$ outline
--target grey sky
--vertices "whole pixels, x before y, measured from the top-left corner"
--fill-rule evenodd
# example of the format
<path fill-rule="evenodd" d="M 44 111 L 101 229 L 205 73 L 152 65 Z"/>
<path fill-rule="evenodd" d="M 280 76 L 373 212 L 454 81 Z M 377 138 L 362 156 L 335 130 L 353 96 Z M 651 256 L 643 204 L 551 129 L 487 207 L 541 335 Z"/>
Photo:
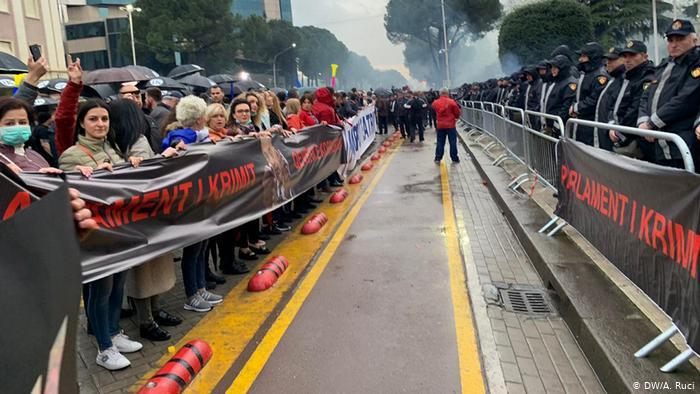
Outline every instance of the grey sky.
<path fill-rule="evenodd" d="M 387 38 L 383 23 L 383 18 L 388 0 L 292 0 L 294 24 L 298 26 L 312 25 L 329 30 L 352 51 L 367 57 L 376 69 L 396 69 L 408 77 L 408 70 L 404 67 L 403 45 L 393 45 Z"/>

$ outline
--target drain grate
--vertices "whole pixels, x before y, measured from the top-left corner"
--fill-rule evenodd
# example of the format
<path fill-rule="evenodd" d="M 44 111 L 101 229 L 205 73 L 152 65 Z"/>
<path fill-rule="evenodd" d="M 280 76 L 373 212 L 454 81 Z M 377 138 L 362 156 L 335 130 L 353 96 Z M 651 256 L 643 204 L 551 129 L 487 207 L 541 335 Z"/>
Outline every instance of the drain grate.
<path fill-rule="evenodd" d="M 523 313 L 539 315 L 552 313 L 552 309 L 545 293 L 543 290 L 529 290 L 513 288 L 509 288 L 505 289 L 501 288 L 500 293 L 503 304 L 506 310 L 517 313 Z"/>

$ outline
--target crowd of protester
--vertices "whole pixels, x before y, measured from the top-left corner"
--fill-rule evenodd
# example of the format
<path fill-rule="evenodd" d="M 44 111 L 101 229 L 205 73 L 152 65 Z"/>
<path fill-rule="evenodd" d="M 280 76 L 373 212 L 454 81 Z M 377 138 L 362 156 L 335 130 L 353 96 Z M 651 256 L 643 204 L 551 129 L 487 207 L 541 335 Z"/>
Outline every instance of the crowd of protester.
<path fill-rule="evenodd" d="M 565 123 L 571 118 L 678 134 L 686 143 L 697 166 L 700 161 L 700 49 L 697 45 L 697 36 L 691 21 L 676 18 L 665 32 L 669 56 L 657 66 L 650 60 L 644 42 L 629 40 L 624 47 L 605 50 L 600 44 L 593 42 L 574 52 L 566 46 L 559 46 L 552 53 L 550 59 L 525 67 L 509 76 L 478 83 L 464 84 L 457 95 L 462 100 L 494 103 L 557 116 Z M 624 133 L 602 127 L 573 126 L 573 138 L 586 144 L 669 167 L 684 168 L 681 152 L 675 144 L 645 136 Z M 530 115 L 524 119 L 527 126 L 554 136 L 561 136 L 564 132 L 553 119 Z"/>
<path fill-rule="evenodd" d="M 152 87 L 143 90 L 135 80 L 121 83 L 118 94 L 108 99 L 83 99 L 83 72 L 79 59 L 68 61 L 68 81 L 56 106 L 31 107 L 40 92 L 36 86 L 49 67 L 46 60 L 42 58 L 28 63 L 29 72 L 14 97 L 0 98 L 0 166 L 18 175 L 25 172 L 61 173 L 65 171 L 77 171 L 88 180 L 97 171 L 112 171 L 117 164 L 138 167 L 146 160 L 157 158 L 173 160 L 190 144 L 240 141 L 246 136 L 266 140 L 277 134 L 286 137 L 316 125 L 341 126 L 377 98 L 372 93 L 355 90 L 345 93 L 324 87 L 302 95 L 295 91 L 249 90 L 235 97 L 227 97 L 219 86 L 214 86 L 205 93 L 196 95 L 191 92 L 165 91 Z M 167 253 L 134 268 L 82 285 L 88 333 L 94 336 L 98 349 L 96 364 L 110 370 L 119 370 L 131 364 L 124 354 L 139 351 L 143 344 L 127 336 L 119 326 L 125 299 L 137 316 L 140 337 L 154 341 L 168 340 L 171 336 L 166 327 L 182 324 L 182 319 L 162 307 L 158 296 L 174 288 L 176 280 L 174 253 Z M 327 179 L 276 211 L 209 239 L 186 247 L 182 251 L 181 266 L 185 295 L 184 310 L 205 313 L 224 300 L 214 288 L 226 282 L 225 275 L 237 275 L 249 272 L 247 263 L 270 253 L 265 241 L 291 230 L 290 224 L 321 202 L 323 193 L 330 193 L 344 184 L 341 175 L 334 173 Z M 97 228 L 77 190 L 70 189 L 71 203 L 79 229 L 86 231 Z"/>

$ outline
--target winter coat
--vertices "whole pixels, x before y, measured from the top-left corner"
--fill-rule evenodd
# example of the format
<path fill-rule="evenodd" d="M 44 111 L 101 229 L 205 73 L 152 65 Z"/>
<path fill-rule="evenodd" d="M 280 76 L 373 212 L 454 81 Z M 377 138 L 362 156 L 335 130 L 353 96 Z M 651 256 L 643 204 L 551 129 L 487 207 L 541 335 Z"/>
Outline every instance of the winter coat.
<path fill-rule="evenodd" d="M 461 110 L 458 104 L 452 99 L 448 97 L 442 96 L 433 102 L 432 107 L 436 112 L 437 124 L 437 129 L 452 129 L 456 128 L 456 120 L 461 116 Z"/>

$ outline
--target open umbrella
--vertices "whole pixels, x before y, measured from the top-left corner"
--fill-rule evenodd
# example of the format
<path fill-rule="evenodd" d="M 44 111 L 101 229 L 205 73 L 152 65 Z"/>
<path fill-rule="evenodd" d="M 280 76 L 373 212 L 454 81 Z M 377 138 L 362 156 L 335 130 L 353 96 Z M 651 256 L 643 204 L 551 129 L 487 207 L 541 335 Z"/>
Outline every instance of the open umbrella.
<path fill-rule="evenodd" d="M 175 80 L 171 78 L 162 76 L 160 77 L 154 78 L 144 83 L 143 86 L 145 88 L 155 87 L 164 90 L 179 90 L 184 91 L 188 90 L 188 87 L 182 83 Z"/>
<path fill-rule="evenodd" d="M 87 85 L 118 83 L 137 81 L 144 81 L 152 79 L 143 72 L 134 68 L 120 67 L 122 68 L 116 68 L 100 69 L 87 72 L 83 82 Z"/>
<path fill-rule="evenodd" d="M 41 93 L 49 94 L 54 93 L 61 93 L 68 83 L 68 79 L 53 79 L 49 80 L 40 81 L 37 85 L 37 87 Z"/>
<path fill-rule="evenodd" d="M 258 90 L 265 89 L 265 86 L 259 82 L 258 82 L 254 80 L 248 79 L 246 80 L 241 80 L 237 81 L 234 85 L 240 89 L 242 91 L 254 90 Z"/>
<path fill-rule="evenodd" d="M 183 84 L 191 87 L 198 90 L 206 90 L 213 86 L 217 86 L 215 82 L 208 78 L 200 75 L 192 74 L 194 75 L 189 75 L 177 80 L 179 82 Z"/>
<path fill-rule="evenodd" d="M 29 68 L 20 60 L 14 56 L 10 54 L 4 52 L 0 52 L 0 73 L 18 74 L 27 73 Z"/>
<path fill-rule="evenodd" d="M 35 99 L 33 103 L 33 107 L 38 109 L 44 107 L 42 108 L 46 108 L 58 105 L 59 101 L 57 100 L 45 97 L 40 97 Z"/>
<path fill-rule="evenodd" d="M 129 68 L 134 69 L 143 73 L 151 78 L 155 78 L 160 77 L 159 73 L 147 67 L 138 65 L 131 65 L 123 67 L 125 68 Z"/>
<path fill-rule="evenodd" d="M 93 85 L 84 85 L 81 96 L 88 98 L 97 98 L 108 101 L 113 99 L 117 97 L 118 93 L 118 88 L 111 84 L 97 84 Z"/>
<path fill-rule="evenodd" d="M 374 93 L 377 97 L 389 97 L 393 94 L 390 91 L 384 88 L 379 88 L 375 90 Z"/>
<path fill-rule="evenodd" d="M 187 64 L 178 66 L 173 69 L 169 72 L 168 77 L 175 79 L 178 79 L 186 76 L 204 72 L 206 70 L 198 65 L 192 64 Z"/>
<path fill-rule="evenodd" d="M 15 82 L 13 77 L 7 76 L 0 76 L 0 88 L 11 89 L 15 88 Z"/>
<path fill-rule="evenodd" d="M 217 84 L 223 89 L 225 95 L 230 98 L 232 99 L 237 96 L 241 94 L 242 92 L 239 87 L 236 86 L 234 82 L 231 82 L 227 83 L 221 83 Z"/>
<path fill-rule="evenodd" d="M 226 74 L 218 74 L 207 77 L 216 83 L 219 84 L 234 82 L 236 82 L 236 80 L 232 75 Z"/>

